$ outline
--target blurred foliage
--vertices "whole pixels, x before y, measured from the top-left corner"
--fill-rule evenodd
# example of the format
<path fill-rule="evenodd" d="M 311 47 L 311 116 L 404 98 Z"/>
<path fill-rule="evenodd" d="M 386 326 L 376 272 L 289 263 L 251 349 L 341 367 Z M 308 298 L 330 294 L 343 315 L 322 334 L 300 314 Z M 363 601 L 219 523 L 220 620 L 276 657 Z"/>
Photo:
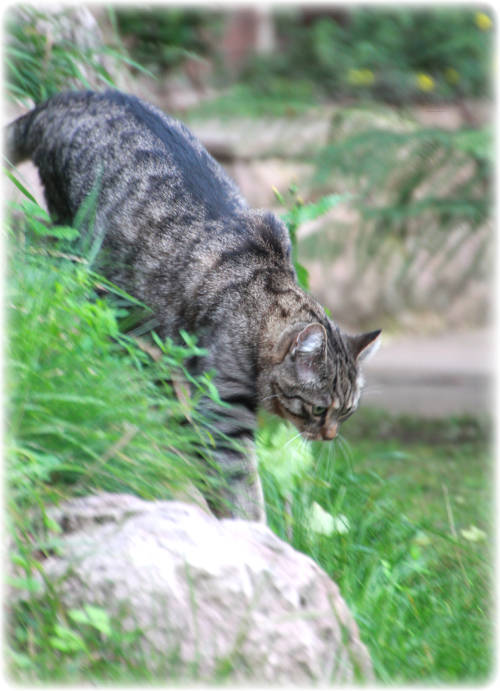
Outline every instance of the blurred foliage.
<path fill-rule="evenodd" d="M 238 117 L 262 118 L 267 116 L 276 117 L 292 117 L 309 111 L 316 100 L 314 86 L 307 80 L 291 81 L 276 75 L 270 75 L 264 86 L 256 87 L 253 83 L 237 82 L 217 93 L 213 98 L 202 100 L 181 116 L 186 120 L 212 118 L 220 120 Z"/>
<path fill-rule="evenodd" d="M 413 220 L 425 214 L 427 224 L 435 231 L 444 233 L 454 227 L 466 226 L 471 230 L 477 229 L 489 216 L 491 201 L 493 135 L 490 128 L 449 131 L 436 128 L 413 128 L 409 131 L 399 131 L 381 126 L 352 132 L 346 136 L 337 135 L 346 113 L 340 113 L 333 119 L 331 141 L 318 158 L 318 179 L 325 182 L 333 172 L 355 178 L 361 212 L 365 220 L 374 220 L 375 232 L 372 239 L 376 243 L 380 241 L 380 233 L 390 233 L 392 238 L 405 239 L 411 232 Z"/>
<path fill-rule="evenodd" d="M 297 280 L 300 286 L 305 290 L 309 290 L 309 275 L 307 269 L 300 262 L 298 257 L 297 236 L 297 232 L 301 224 L 321 217 L 344 199 L 338 195 L 327 195 L 314 202 L 310 202 L 306 204 L 300 195 L 298 187 L 292 183 L 284 197 L 275 187 L 273 190 L 276 198 L 279 203 L 288 209 L 282 218 L 288 230 L 292 247 L 292 260 L 297 276 Z"/>
<path fill-rule="evenodd" d="M 271 74 L 311 80 L 320 94 L 327 98 L 352 97 L 369 97 L 390 102 L 400 103 L 417 100 L 446 100 L 464 96 L 483 97 L 490 93 L 493 41 L 492 20 L 489 14 L 464 8 L 443 8 L 421 9 L 408 7 L 386 9 L 360 8 L 332 12 L 318 10 L 306 26 L 300 10 L 277 12 L 276 24 L 280 49 L 269 58 L 258 58 L 246 71 L 246 78 L 263 88 Z"/>
<path fill-rule="evenodd" d="M 317 98 L 367 97 L 397 103 L 454 99 L 464 97 L 484 97 L 490 93 L 493 43 L 493 19 L 489 10 L 482 11 L 461 7 L 415 8 L 311 8 L 300 6 L 280 8 L 274 14 L 277 49 L 270 55 L 250 56 L 240 78 L 264 95 L 269 94 L 280 82 L 312 83 Z M 223 10 L 151 7 L 115 8 L 117 27 L 136 59 L 156 72 L 163 72 L 182 63 L 185 58 L 208 56 L 227 78 L 228 74 L 220 60 L 219 45 L 226 15 Z"/>
<path fill-rule="evenodd" d="M 300 241 L 300 252 L 305 261 L 317 260 L 326 266 L 346 260 L 350 274 L 329 290 L 332 297 L 329 306 L 341 321 L 351 319 L 354 313 L 362 329 L 374 321 L 381 321 L 385 328 L 401 328 L 406 314 L 430 319 L 429 326 L 457 323 L 483 325 L 488 319 L 488 286 L 491 279 L 493 238 L 491 217 L 493 200 L 493 133 L 490 125 L 479 128 L 463 127 L 453 130 L 422 126 L 410 114 L 385 107 L 341 107 L 333 114 L 328 142 L 316 160 L 315 188 L 318 195 L 333 190 L 351 193 L 350 214 L 334 218 Z M 468 295 L 475 295 L 472 308 L 466 301 Z M 328 302 L 326 291 L 321 297 Z"/>
<path fill-rule="evenodd" d="M 7 467 L 12 510 L 16 515 L 20 507 L 32 505 L 34 495 L 47 499 L 102 489 L 131 492 L 147 498 L 168 496 L 190 476 L 193 481 L 207 484 L 206 467 L 196 460 L 198 454 L 210 458 L 201 428 L 205 423 L 196 405 L 203 396 L 218 397 L 209 374 L 195 380 L 184 367 L 186 360 L 202 353 L 187 334 L 181 345 L 152 336 L 163 357 L 153 358 L 151 345 L 123 332 L 122 325 L 138 302 L 97 274 L 82 249 L 88 244 L 74 241 L 80 233 L 74 228 L 52 225 L 46 212 L 28 197 L 19 203 L 11 203 L 7 226 L 9 237 L 8 323 L 10 336 L 7 354 L 9 407 L 9 431 L 7 443 Z M 178 401 L 172 389 L 172 379 L 178 377 L 190 382 L 192 393 L 187 414 L 194 424 L 185 426 L 187 401 Z"/>
<path fill-rule="evenodd" d="M 350 181 L 350 186 L 356 189 L 356 208 L 363 219 L 359 234 L 358 255 L 360 261 L 380 261 L 381 271 L 387 263 L 387 251 L 402 253 L 405 258 L 394 284 L 404 299 L 409 299 L 404 287 L 413 284 L 413 274 L 422 272 L 421 251 L 427 252 L 429 262 L 442 253 L 441 268 L 450 265 L 466 238 L 484 231 L 491 213 L 493 173 L 493 134 L 490 128 L 475 129 L 465 128 L 454 131 L 418 126 L 409 122 L 399 128 L 386 124 L 354 127 L 352 113 L 340 111 L 333 119 L 330 140 L 318 159 L 317 181 L 330 186 L 333 176 Z M 456 277 L 457 290 L 462 290 L 467 281 L 482 273 L 489 243 L 489 234 L 483 234 L 468 262 L 467 272 Z M 434 274 L 440 276 L 440 267 L 434 267 Z M 344 129 L 345 122 L 349 122 L 349 132 Z"/>
<path fill-rule="evenodd" d="M 98 36 L 88 34 L 88 27 L 78 24 L 70 7 L 53 14 L 30 6 L 20 5 L 10 9 L 6 16 L 6 43 L 4 56 L 8 98 L 25 106 L 39 103 L 62 90 L 70 88 L 98 88 L 102 86 L 115 86 L 110 70 L 126 63 L 141 68 L 127 57 L 123 50 L 119 51 L 101 42 Z"/>
<path fill-rule="evenodd" d="M 207 53 L 210 47 L 209 36 L 216 31 L 221 19 L 218 14 L 197 9 L 150 7 L 146 6 L 140 7 L 124 6 L 114 8 L 117 29 L 127 44 L 131 53 L 136 60 L 156 73 L 161 73 L 180 64 L 187 58 L 196 58 Z"/>

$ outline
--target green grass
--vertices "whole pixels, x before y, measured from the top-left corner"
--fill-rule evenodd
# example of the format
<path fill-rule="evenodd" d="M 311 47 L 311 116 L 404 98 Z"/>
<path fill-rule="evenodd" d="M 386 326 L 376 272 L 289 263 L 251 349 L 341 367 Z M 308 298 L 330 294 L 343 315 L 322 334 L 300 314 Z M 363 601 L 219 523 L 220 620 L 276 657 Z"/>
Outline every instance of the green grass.
<path fill-rule="evenodd" d="M 48 226 L 48 216 L 31 200 L 13 206 L 14 214 L 8 218 L 9 235 L 6 292 L 8 339 L 6 354 L 8 400 L 5 455 L 7 520 L 10 536 L 11 573 L 7 584 L 25 595 L 9 608 L 7 659 L 13 678 L 29 681 L 137 680 L 150 678 L 146 663 L 137 662 L 136 643 L 139 633 L 123 633 L 118 620 L 96 629 L 95 621 L 82 625 L 84 614 L 64 611 L 52 586 L 41 598 L 36 576 L 43 571 L 43 559 L 58 549 L 60 530 L 47 515 L 46 508 L 67 498 L 90 494 L 100 490 L 131 493 L 147 499 L 170 499 L 190 492 L 192 485 L 213 497 L 220 481 L 211 470 L 213 440 L 208 422 L 197 412 L 200 397 L 217 397 L 210 373 L 194 379 L 186 370 L 185 360 L 202 352 L 186 333 L 182 347 L 169 340 L 148 345 L 123 332 L 123 326 L 136 323 L 135 311 L 147 316 L 147 310 L 94 272 L 83 243 L 69 244 L 75 235 L 74 229 Z M 181 401 L 173 394 L 172 379 L 180 377 L 190 380 L 191 400 Z M 150 357 L 151 345 L 163 351 L 160 361 Z M 106 622 L 107 612 L 101 612 L 101 622 Z M 194 424 L 185 424 L 187 414 Z"/>
<path fill-rule="evenodd" d="M 249 118 L 270 117 L 290 117 L 302 115 L 319 103 L 310 82 L 297 80 L 292 83 L 287 80 L 276 78 L 266 81 L 266 89 L 264 90 L 243 82 L 233 84 L 213 98 L 204 101 L 182 114 L 184 120 L 192 120 L 210 118 L 225 119 L 239 117 Z"/>
<path fill-rule="evenodd" d="M 118 51 L 114 46 L 101 44 L 97 38 L 94 46 L 82 45 L 81 25 L 76 32 L 76 39 L 68 30 L 70 18 L 66 17 L 61 21 L 61 14 L 39 9 L 25 5 L 20 12 L 12 11 L 5 13 L 5 24 L 6 36 L 4 59 L 7 93 L 10 100 L 26 106 L 42 102 L 57 92 L 70 88 L 102 88 L 115 86 L 114 78 L 108 70 L 111 66 L 115 75 L 126 66 L 132 66 L 141 73 L 149 72 L 128 57 L 121 42 L 114 37 L 119 46 Z"/>
<path fill-rule="evenodd" d="M 457 420 L 441 421 L 443 438 L 437 443 L 413 443 L 399 439 L 378 440 L 376 433 L 357 440 L 355 429 L 350 444 L 345 439 L 328 446 L 315 445 L 305 470 L 288 479 L 289 501 L 286 505 L 269 465 L 264 470 L 267 494 L 272 507 L 269 512 L 274 529 L 285 539 L 292 533 L 292 544 L 315 559 L 338 584 L 358 623 L 362 638 L 370 650 L 378 680 L 391 683 L 478 682 L 486 680 L 492 672 L 492 647 L 491 546 L 493 539 L 491 482 L 492 478 L 492 455 L 490 446 L 482 435 L 463 443 L 443 441 L 457 431 Z M 401 431 L 405 436 L 407 421 L 403 421 Z M 436 432 L 432 422 L 427 436 Z M 286 513 L 290 511 L 293 519 L 286 521 Z"/>
<path fill-rule="evenodd" d="M 169 497 L 187 471 L 184 458 L 198 440 L 188 426 L 178 435 L 184 417 L 182 407 L 173 394 L 169 379 L 177 373 L 185 372 L 182 362 L 195 347 L 182 349 L 167 342 L 164 358 L 157 364 L 131 339 L 119 332 L 118 317 L 124 313 L 96 294 L 96 280 L 86 267 L 27 253 L 22 262 L 17 259 L 12 262 L 7 291 L 10 305 L 8 362 L 9 422 L 7 453 L 10 460 L 12 498 L 21 511 L 32 502 L 34 488 L 43 489 L 45 499 L 85 493 L 93 490 L 132 491 L 146 498 Z"/>
<path fill-rule="evenodd" d="M 31 204 L 23 208 L 24 220 L 12 222 L 6 295 L 9 338 L 7 353 L 8 415 L 6 459 L 8 523 L 12 541 L 11 557 L 18 570 L 11 586 L 30 592 L 28 599 L 13 606 L 8 623 L 8 660 L 13 678 L 25 681 L 153 681 L 145 662 L 133 655 L 140 632 L 123 633 L 119 620 L 109 622 L 101 611 L 99 622 L 80 623 L 86 612 L 66 612 L 52 589 L 41 600 L 33 576 L 42 569 L 43 555 L 57 548 L 59 533 L 45 513 L 48 504 L 101 489 L 128 492 L 147 498 L 170 498 L 188 482 L 207 491 L 216 491 L 216 483 L 196 457 L 201 453 L 209 461 L 210 441 L 195 408 L 200 395 L 214 395 L 209 377 L 192 381 L 194 398 L 189 410 L 195 426 L 184 424 L 185 409 L 174 395 L 169 381 L 174 373 L 186 373 L 183 362 L 197 347 L 188 337 L 183 348 L 166 341 L 163 360 L 156 362 L 119 328 L 132 320 L 133 302 L 97 276 L 81 255 L 78 261 L 68 259 L 67 229 L 50 229 L 51 243 L 43 237 L 44 214 Z M 358 623 L 362 638 L 371 653 L 379 682 L 485 682 L 492 670 L 491 544 L 492 540 L 492 456 L 487 423 L 473 418 L 426 422 L 410 418 L 393 418 L 369 409 L 359 411 L 345 427 L 344 436 L 333 444 L 306 444 L 293 438 L 297 432 L 277 421 L 262 419 L 258 444 L 270 526 L 278 535 L 315 560 L 335 580 Z M 171 680 L 175 674 L 175 655 L 165 662 Z M 43 518 L 41 529 L 33 520 L 37 514 Z"/>

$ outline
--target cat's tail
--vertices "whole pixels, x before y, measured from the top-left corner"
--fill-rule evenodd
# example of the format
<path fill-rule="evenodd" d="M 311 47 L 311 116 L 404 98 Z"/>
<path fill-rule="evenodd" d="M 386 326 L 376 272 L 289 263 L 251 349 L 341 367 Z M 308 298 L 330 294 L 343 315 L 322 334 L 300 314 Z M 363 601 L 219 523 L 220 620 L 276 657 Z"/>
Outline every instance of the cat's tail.
<path fill-rule="evenodd" d="M 33 145 L 33 140 L 28 134 L 34 115 L 38 113 L 41 108 L 37 107 L 13 121 L 6 128 L 4 134 L 4 153 L 9 164 L 16 165 L 31 157 Z"/>

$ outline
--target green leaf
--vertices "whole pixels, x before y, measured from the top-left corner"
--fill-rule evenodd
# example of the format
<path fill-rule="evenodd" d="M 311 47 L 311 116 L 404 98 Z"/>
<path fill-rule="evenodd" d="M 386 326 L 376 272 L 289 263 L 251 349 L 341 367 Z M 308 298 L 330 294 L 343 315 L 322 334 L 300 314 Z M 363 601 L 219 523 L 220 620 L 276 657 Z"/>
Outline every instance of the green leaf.
<path fill-rule="evenodd" d="M 6 175 L 21 192 L 25 196 L 32 202 L 37 206 L 38 205 L 35 199 L 22 183 L 9 171 L 6 171 Z"/>
<path fill-rule="evenodd" d="M 455 135 L 454 142 L 458 149 L 479 158 L 493 160 L 495 148 L 492 133 L 489 128 L 474 130 L 470 129 L 458 131 Z"/>
<path fill-rule="evenodd" d="M 43 237 L 49 235 L 49 228 L 42 222 L 32 216 L 27 219 L 28 221 L 28 225 L 30 230 Z"/>
<path fill-rule="evenodd" d="M 74 609 L 69 611 L 68 614 L 72 621 L 76 623 L 88 625 L 95 629 L 105 636 L 110 636 L 112 632 L 109 616 L 107 612 L 101 608 L 90 605 L 85 605 L 82 611 Z"/>
<path fill-rule="evenodd" d="M 56 624 L 54 628 L 55 636 L 49 636 L 49 642 L 52 647 L 63 652 L 71 653 L 70 652 L 86 651 L 86 646 L 84 641 L 80 634 L 60 624 Z"/>
<path fill-rule="evenodd" d="M 152 72 L 136 61 L 132 59 L 124 54 L 117 51 L 109 47 L 104 47 L 102 51 L 103 55 L 107 55 L 113 58 L 119 62 L 122 62 L 127 65 L 132 67 L 146 76 L 150 77 L 156 80 L 159 77 Z"/>
<path fill-rule="evenodd" d="M 285 200 L 283 196 L 276 187 L 275 188 L 273 185 L 272 190 L 277 200 L 281 205 L 285 206 L 286 204 Z"/>
<path fill-rule="evenodd" d="M 30 593 L 38 593 L 42 588 L 42 584 L 37 580 L 32 577 L 13 577 L 7 579 L 10 586 L 20 590 L 26 590 Z"/>
<path fill-rule="evenodd" d="M 44 513 L 43 516 L 43 520 L 44 524 L 48 531 L 53 533 L 60 534 L 63 532 L 61 526 L 51 517 Z"/>
<path fill-rule="evenodd" d="M 306 290 L 308 289 L 309 285 L 309 273 L 307 269 L 302 265 L 296 261 L 295 266 L 297 275 L 297 279 L 300 286 Z"/>
<path fill-rule="evenodd" d="M 337 195 L 333 194 L 322 197 L 319 201 L 312 203 L 297 206 L 283 216 L 283 220 L 288 225 L 291 221 L 295 225 L 300 225 L 308 221 L 315 220 L 342 202 L 352 198 L 350 195 Z"/>
<path fill-rule="evenodd" d="M 60 239 L 73 240 L 77 238 L 80 234 L 78 230 L 70 226 L 53 226 L 47 229 L 47 235 Z"/>
<path fill-rule="evenodd" d="M 22 653 L 17 652 L 14 650 L 7 649 L 7 655 L 11 660 L 18 668 L 25 669 L 36 667 L 34 662 L 29 655 Z"/>
<path fill-rule="evenodd" d="M 35 200 L 22 200 L 21 207 L 24 213 L 29 217 L 34 217 L 46 221 L 47 223 L 51 223 L 51 218 L 45 209 L 40 206 Z"/>
<path fill-rule="evenodd" d="M 267 425 L 262 426 L 258 431 L 256 440 L 259 462 L 267 471 L 273 475 L 284 492 L 291 491 L 297 478 L 303 477 L 313 463 L 313 457 L 310 446 L 305 446 L 302 439 L 295 429 L 284 423 L 270 420 Z"/>
<path fill-rule="evenodd" d="M 335 534 L 344 534 L 348 533 L 351 527 L 348 519 L 344 514 L 332 515 L 328 512 L 324 510 L 322 506 L 317 502 L 313 502 L 310 508 L 308 519 L 309 529 L 316 533 L 329 536 Z"/>
<path fill-rule="evenodd" d="M 332 515 L 323 509 L 317 502 L 313 502 L 310 511 L 308 523 L 310 529 L 316 533 L 329 536 L 335 532 L 334 520 Z"/>

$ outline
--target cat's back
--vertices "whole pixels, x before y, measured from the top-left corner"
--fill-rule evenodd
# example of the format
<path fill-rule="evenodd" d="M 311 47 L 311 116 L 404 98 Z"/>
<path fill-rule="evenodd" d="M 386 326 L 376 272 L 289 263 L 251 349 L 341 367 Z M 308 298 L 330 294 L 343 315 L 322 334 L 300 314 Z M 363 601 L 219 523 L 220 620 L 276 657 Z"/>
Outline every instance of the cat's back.
<path fill-rule="evenodd" d="M 185 125 L 136 97 L 113 91 L 102 93 L 74 91 L 57 95 L 35 110 L 29 119 L 25 118 L 25 145 L 39 169 L 49 195 L 54 187 L 65 189 L 67 209 L 53 209 L 61 215 L 73 215 L 96 184 L 100 189 L 100 208 L 113 206 L 116 211 L 136 199 L 149 206 L 168 205 L 172 212 L 183 210 L 195 219 L 211 220 L 236 213 L 247 207 L 236 187 L 222 169 Z M 57 195 L 53 195 L 52 202 L 52 206 L 57 206 Z"/>
<path fill-rule="evenodd" d="M 110 90 L 102 94 L 91 92 L 70 92 L 58 95 L 14 123 L 11 138 L 26 150 L 17 153 L 31 157 L 39 169 L 51 213 L 65 222 L 71 222 L 87 198 L 95 205 L 95 214 L 90 214 L 91 231 L 101 240 L 100 269 L 111 280 L 156 310 L 166 333 L 174 333 L 182 328 L 194 331 L 222 326 L 239 309 L 239 317 L 267 309 L 277 294 L 287 290 L 295 278 L 288 233 L 283 223 L 271 214 L 249 209 L 231 180 L 190 131 L 181 123 L 135 97 Z"/>

